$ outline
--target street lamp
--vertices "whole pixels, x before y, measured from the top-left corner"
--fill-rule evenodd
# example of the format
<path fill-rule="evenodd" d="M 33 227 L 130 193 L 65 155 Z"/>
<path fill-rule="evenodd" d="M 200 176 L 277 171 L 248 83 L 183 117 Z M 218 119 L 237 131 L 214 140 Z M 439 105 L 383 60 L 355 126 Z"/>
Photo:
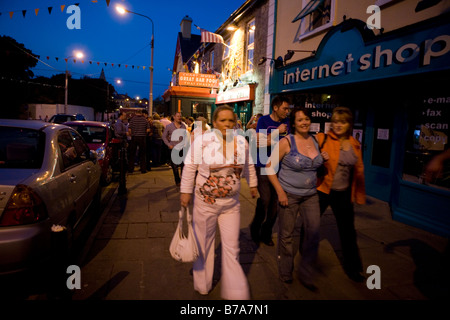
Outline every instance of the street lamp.
<path fill-rule="evenodd" d="M 64 113 L 67 114 L 68 98 L 68 59 L 75 57 L 79 59 L 83 58 L 83 56 L 84 56 L 82 52 L 78 51 L 79 52 L 76 52 L 74 56 L 70 56 L 65 59 L 66 64 L 65 79 L 65 98 Z"/>
<path fill-rule="evenodd" d="M 141 16 L 148 19 L 151 22 L 152 26 L 151 49 L 151 56 L 150 77 L 149 99 L 148 113 L 150 117 L 151 116 L 153 112 L 153 70 L 154 44 L 154 25 L 153 20 L 149 17 L 145 15 L 139 13 L 133 12 L 117 4 L 116 9 L 120 14 L 130 13 Z"/>

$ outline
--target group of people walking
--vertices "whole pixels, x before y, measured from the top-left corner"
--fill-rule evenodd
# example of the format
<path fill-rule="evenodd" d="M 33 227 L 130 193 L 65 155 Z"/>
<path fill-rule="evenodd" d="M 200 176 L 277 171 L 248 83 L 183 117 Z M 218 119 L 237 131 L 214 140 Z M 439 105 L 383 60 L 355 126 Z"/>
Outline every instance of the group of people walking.
<path fill-rule="evenodd" d="M 343 254 L 343 267 L 349 278 L 358 282 L 364 281 L 354 225 L 353 203 L 365 204 L 364 170 L 360 143 L 352 137 L 353 118 L 350 109 L 343 107 L 334 108 L 331 120 L 331 130 L 325 134 L 321 132 L 315 136 L 310 133 L 311 117 L 307 109 L 299 107 L 290 110 L 288 99 L 276 96 L 272 101 L 272 113 L 251 121 L 256 123 L 256 134 L 258 147 L 257 158 L 250 162 L 249 142 L 244 136 L 235 134 L 236 120 L 233 108 L 226 105 L 219 106 L 214 112 L 212 122 L 214 130 L 203 133 L 201 139 L 192 139 L 181 176 L 180 194 L 180 204 L 185 207 L 193 203 L 193 226 L 200 253 L 193 266 L 194 289 L 201 294 L 208 294 L 212 288 L 214 265 L 215 235 L 217 224 L 220 231 L 222 254 L 221 296 L 225 299 L 250 299 L 249 286 L 239 261 L 239 245 L 240 217 L 239 194 L 241 179 L 245 176 L 253 198 L 259 196 L 253 220 L 250 226 L 251 237 L 255 243 L 273 246 L 272 231 L 278 220 L 277 262 L 280 280 L 288 284 L 293 282 L 294 259 L 299 250 L 301 255 L 298 278 L 303 285 L 313 291 L 317 290 L 314 281 L 314 265 L 318 254 L 320 221 L 321 216 L 330 205 L 336 218 Z"/>

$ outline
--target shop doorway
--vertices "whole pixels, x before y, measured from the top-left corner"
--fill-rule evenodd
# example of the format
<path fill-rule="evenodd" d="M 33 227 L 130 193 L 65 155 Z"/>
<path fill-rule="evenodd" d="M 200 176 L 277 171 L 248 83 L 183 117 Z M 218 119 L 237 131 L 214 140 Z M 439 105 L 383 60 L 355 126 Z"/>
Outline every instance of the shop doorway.
<path fill-rule="evenodd" d="M 393 176 L 394 172 L 395 149 L 398 133 L 395 128 L 397 109 L 395 103 L 384 101 L 375 101 L 368 105 L 365 131 L 363 145 L 363 158 L 365 169 L 365 176 L 366 194 L 387 202 L 391 200 Z"/>

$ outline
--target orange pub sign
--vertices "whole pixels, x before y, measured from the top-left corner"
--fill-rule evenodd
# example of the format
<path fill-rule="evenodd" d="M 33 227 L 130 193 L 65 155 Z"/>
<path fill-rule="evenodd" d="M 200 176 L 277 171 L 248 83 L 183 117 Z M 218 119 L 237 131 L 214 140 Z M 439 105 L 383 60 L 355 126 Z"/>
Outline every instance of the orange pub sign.
<path fill-rule="evenodd" d="M 213 74 L 203 74 L 191 73 L 179 72 L 178 75 L 178 85 L 181 86 L 193 86 L 197 87 L 218 88 L 219 86 L 219 80 L 217 76 Z"/>

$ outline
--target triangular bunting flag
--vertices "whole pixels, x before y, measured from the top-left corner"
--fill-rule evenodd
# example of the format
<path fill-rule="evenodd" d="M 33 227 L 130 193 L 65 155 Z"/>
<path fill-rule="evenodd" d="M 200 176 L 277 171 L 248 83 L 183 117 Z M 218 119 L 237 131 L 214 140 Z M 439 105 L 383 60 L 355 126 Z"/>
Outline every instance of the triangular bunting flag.
<path fill-rule="evenodd" d="M 76 59 L 73 59 L 74 63 L 76 63 Z"/>
<path fill-rule="evenodd" d="M 92 61 L 89 61 L 89 64 L 92 64 Z"/>
<path fill-rule="evenodd" d="M 49 60 L 49 58 L 51 57 L 47 56 L 47 60 Z"/>
<path fill-rule="evenodd" d="M 105 61 L 104 65 L 107 66 L 107 63 Z"/>
<path fill-rule="evenodd" d="M 65 5 L 61 5 L 61 12 L 64 12 Z"/>
<path fill-rule="evenodd" d="M 97 65 L 101 64 L 99 63 L 101 62 L 97 62 Z"/>
<path fill-rule="evenodd" d="M 10 13 L 9 11 L 10 18 L 12 18 L 14 13 L 12 10 Z"/>
<path fill-rule="evenodd" d="M 145 66 L 143 66 L 143 70 L 145 70 Z"/>
<path fill-rule="evenodd" d="M 25 18 L 25 17 L 27 10 L 22 10 L 23 17 Z"/>
<path fill-rule="evenodd" d="M 36 16 L 37 16 L 40 9 L 38 8 L 34 10 L 36 11 L 35 12 Z"/>
<path fill-rule="evenodd" d="M 111 65 L 113 68 L 114 64 L 114 63 L 112 63 Z"/>
<path fill-rule="evenodd" d="M 122 64 L 118 64 L 119 69 L 121 65 Z"/>
<path fill-rule="evenodd" d="M 59 59 L 58 57 L 55 58 L 57 62 Z"/>
<path fill-rule="evenodd" d="M 68 60 L 68 59 L 66 58 L 64 59 L 67 64 Z"/>
<path fill-rule="evenodd" d="M 48 7 L 48 11 L 50 15 L 52 11 L 52 7 Z"/>
<path fill-rule="evenodd" d="M 107 5 L 109 8 L 110 1 L 111 0 L 106 0 Z"/>

